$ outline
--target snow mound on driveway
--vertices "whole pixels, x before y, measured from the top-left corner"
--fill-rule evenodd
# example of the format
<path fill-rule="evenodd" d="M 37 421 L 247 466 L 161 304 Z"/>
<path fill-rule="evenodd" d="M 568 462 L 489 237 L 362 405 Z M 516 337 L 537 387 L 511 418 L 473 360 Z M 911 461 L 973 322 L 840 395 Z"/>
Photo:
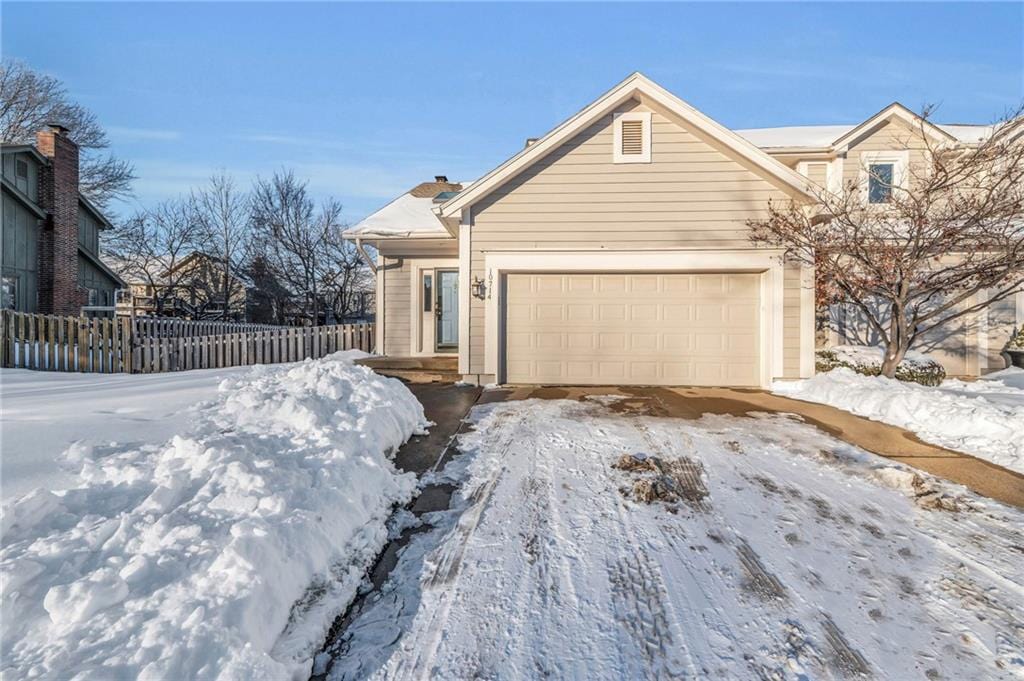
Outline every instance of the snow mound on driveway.
<path fill-rule="evenodd" d="M 863 376 L 843 367 L 801 381 L 775 382 L 773 392 L 801 400 L 826 404 L 872 419 L 911 430 L 927 441 L 964 452 L 1024 473 L 1024 391 L 998 380 L 981 380 L 970 382 L 950 379 L 935 388 L 881 377 Z"/>
<path fill-rule="evenodd" d="M 334 616 L 348 604 L 369 562 L 386 540 L 385 522 L 394 504 L 408 501 L 416 483 L 412 474 L 398 474 L 387 455 L 427 424 L 420 404 L 401 382 L 379 376 L 343 355 L 287 366 L 261 367 L 221 383 L 218 398 L 199 411 L 190 433 L 176 435 L 163 445 L 128 446 L 84 459 L 79 487 L 57 494 L 39 489 L 4 507 L 0 564 L 3 581 L 3 677 L 184 679 L 189 678 L 284 678 L 303 673 Z"/>

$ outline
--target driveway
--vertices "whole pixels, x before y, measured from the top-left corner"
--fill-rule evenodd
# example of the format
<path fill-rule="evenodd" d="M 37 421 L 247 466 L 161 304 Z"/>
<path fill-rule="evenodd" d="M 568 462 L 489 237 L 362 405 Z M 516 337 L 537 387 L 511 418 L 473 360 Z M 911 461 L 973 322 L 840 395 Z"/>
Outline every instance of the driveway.
<path fill-rule="evenodd" d="M 612 679 L 627 678 L 1018 678 L 1024 671 L 1023 513 L 867 452 L 797 418 L 783 414 L 679 413 L 691 406 L 683 399 L 675 407 L 659 393 L 543 389 L 485 392 L 470 416 L 476 429 L 459 437 L 459 452 L 441 473 L 427 473 L 427 484 L 457 486 L 450 506 L 405 519 L 407 538 L 389 575 L 351 612 L 317 666 L 331 678 L 542 678 Z"/>

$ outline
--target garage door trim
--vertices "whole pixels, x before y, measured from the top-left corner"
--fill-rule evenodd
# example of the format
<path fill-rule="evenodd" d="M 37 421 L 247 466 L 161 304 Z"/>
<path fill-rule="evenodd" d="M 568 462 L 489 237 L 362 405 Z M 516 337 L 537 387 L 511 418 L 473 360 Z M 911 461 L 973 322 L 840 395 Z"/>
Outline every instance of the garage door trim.
<path fill-rule="evenodd" d="M 783 266 L 782 252 L 777 250 L 681 250 L 676 251 L 636 252 L 560 252 L 556 251 L 488 253 L 485 257 L 486 282 L 485 307 L 485 372 L 496 377 L 498 382 L 504 382 L 503 368 L 505 303 L 503 281 L 507 273 L 554 273 L 558 272 L 643 273 L 762 272 L 760 294 L 760 361 L 761 387 L 769 387 L 773 376 L 782 376 Z"/>

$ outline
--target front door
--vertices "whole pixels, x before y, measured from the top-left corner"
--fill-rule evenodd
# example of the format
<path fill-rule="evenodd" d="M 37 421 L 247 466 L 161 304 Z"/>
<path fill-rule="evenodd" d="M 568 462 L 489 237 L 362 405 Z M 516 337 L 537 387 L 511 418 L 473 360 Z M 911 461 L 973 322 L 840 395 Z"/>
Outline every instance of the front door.
<path fill-rule="evenodd" d="M 435 310 L 436 324 L 436 349 L 440 351 L 452 351 L 458 348 L 458 271 L 450 270 L 437 270 L 437 293 Z"/>

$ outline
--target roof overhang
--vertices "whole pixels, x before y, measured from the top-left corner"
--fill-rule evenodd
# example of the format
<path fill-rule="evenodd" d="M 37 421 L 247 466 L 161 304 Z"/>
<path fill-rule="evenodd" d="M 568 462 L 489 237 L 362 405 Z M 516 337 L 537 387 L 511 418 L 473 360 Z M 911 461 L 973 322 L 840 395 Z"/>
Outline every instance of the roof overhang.
<path fill-rule="evenodd" d="M 379 241 L 396 240 L 449 240 L 456 236 L 448 232 L 427 233 L 414 231 L 408 232 L 389 232 L 385 233 L 363 232 L 349 233 L 351 232 L 343 232 L 341 237 L 345 240 L 371 243 Z"/>
<path fill-rule="evenodd" d="M 27 144 L 11 145 L 0 145 L 0 151 L 5 154 L 10 153 L 27 153 L 34 157 L 40 164 L 46 164 L 50 161 L 44 156 L 32 145 Z"/>
<path fill-rule="evenodd" d="M 79 204 L 87 210 L 101 224 L 104 229 L 112 229 L 113 225 L 99 210 L 96 206 L 89 201 L 85 196 L 80 193 L 79 196 Z"/>
<path fill-rule="evenodd" d="M 80 244 L 77 251 L 94 265 L 118 283 L 122 287 L 127 286 L 127 282 L 98 257 L 81 246 Z"/>
<path fill-rule="evenodd" d="M 39 219 L 44 220 L 47 218 L 47 213 L 15 185 L 4 176 L 0 181 L 3 190 L 15 199 L 34 215 Z"/>
<path fill-rule="evenodd" d="M 771 157 L 760 149 L 699 111 L 641 74 L 634 73 L 579 112 L 493 170 L 467 189 L 435 209 L 439 217 L 457 220 L 463 209 L 477 203 L 495 189 L 550 153 L 598 119 L 612 112 L 615 108 L 632 99 L 653 103 L 682 119 L 696 130 L 714 139 L 797 193 L 814 201 L 806 178 Z"/>
<path fill-rule="evenodd" d="M 921 128 L 923 132 L 941 143 L 954 144 L 958 142 L 957 138 L 939 127 L 923 118 L 898 102 L 894 102 L 880 111 L 839 138 L 832 143 L 833 149 L 841 152 L 853 141 L 873 129 L 894 118 L 901 120 L 911 126 Z"/>

